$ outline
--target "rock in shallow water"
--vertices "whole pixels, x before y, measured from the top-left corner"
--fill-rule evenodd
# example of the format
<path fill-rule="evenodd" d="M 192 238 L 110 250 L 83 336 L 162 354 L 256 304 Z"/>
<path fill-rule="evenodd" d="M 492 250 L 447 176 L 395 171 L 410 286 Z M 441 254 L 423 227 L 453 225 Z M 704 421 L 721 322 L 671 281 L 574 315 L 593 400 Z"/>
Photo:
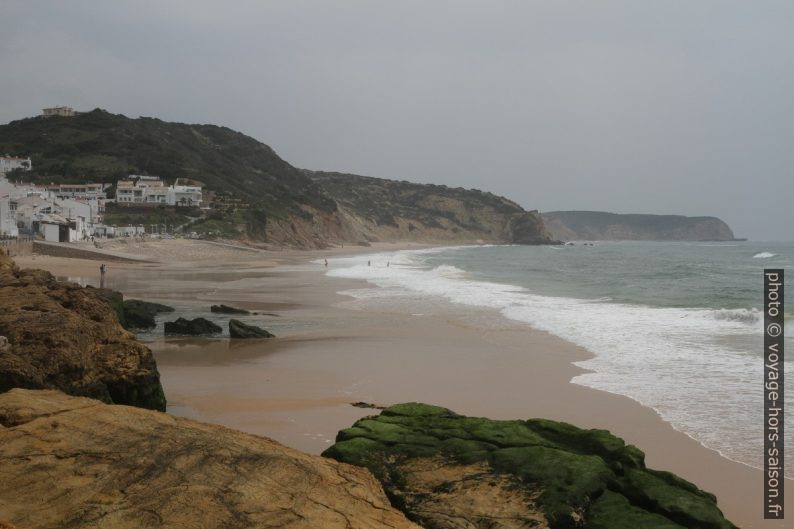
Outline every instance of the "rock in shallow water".
<path fill-rule="evenodd" d="M 123 300 L 123 308 L 128 328 L 134 328 L 143 329 L 156 327 L 155 317 L 158 313 L 167 312 L 174 312 L 174 308 L 166 305 L 134 299 Z"/>
<path fill-rule="evenodd" d="M 257 528 L 420 529 L 391 507 L 378 482 L 365 470 L 294 450 L 274 441 L 222 427 L 174 417 L 167 414 L 123 406 L 108 406 L 91 399 L 75 398 L 56 391 L 34 391 L 15 389 L 0 396 L 0 458 L 3 476 L 0 480 L 0 515 L 21 528 L 56 529 L 68 528 L 127 529 L 150 527 L 185 529 Z"/>
<path fill-rule="evenodd" d="M 691 527 L 715 529 L 734 529 L 717 507 L 714 496 L 675 475 L 645 468 L 643 452 L 604 430 L 583 430 L 569 424 L 539 419 L 500 421 L 458 415 L 445 408 L 413 403 L 387 407 L 380 416 L 361 419 L 350 428 L 339 432 L 336 444 L 324 452 L 324 456 L 369 468 L 381 482 L 394 505 L 428 529 L 533 527 L 603 529 L 657 529 Z"/>
<path fill-rule="evenodd" d="M 210 308 L 211 312 L 215 313 L 238 314 L 249 314 L 249 311 L 221 304 L 219 305 L 212 305 Z"/>
<path fill-rule="evenodd" d="M 231 319 L 229 322 L 229 327 L 230 337 L 238 339 L 263 338 L 271 338 L 275 336 L 266 330 L 256 326 L 246 324 L 236 319 Z"/>
<path fill-rule="evenodd" d="M 166 335 L 207 335 L 216 334 L 222 332 L 222 328 L 214 323 L 204 318 L 199 317 L 191 320 L 179 317 L 176 321 L 164 323 L 164 331 Z"/>

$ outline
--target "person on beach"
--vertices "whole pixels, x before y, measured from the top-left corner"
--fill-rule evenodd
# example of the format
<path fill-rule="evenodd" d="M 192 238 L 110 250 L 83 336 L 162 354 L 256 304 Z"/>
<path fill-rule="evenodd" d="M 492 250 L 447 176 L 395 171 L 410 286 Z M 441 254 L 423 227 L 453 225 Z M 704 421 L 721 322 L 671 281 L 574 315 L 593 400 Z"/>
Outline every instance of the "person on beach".
<path fill-rule="evenodd" d="M 328 266 L 328 262 L 326 258 L 324 261 L 325 268 L 326 267 Z"/>
<path fill-rule="evenodd" d="M 387 268 L 391 267 L 390 266 L 390 261 L 387 261 Z"/>
<path fill-rule="evenodd" d="M 106 269 L 106 265 L 104 263 L 100 265 L 100 288 L 104 288 L 105 278 Z"/>
<path fill-rule="evenodd" d="M 371 266 L 371 261 L 368 260 L 368 266 Z"/>

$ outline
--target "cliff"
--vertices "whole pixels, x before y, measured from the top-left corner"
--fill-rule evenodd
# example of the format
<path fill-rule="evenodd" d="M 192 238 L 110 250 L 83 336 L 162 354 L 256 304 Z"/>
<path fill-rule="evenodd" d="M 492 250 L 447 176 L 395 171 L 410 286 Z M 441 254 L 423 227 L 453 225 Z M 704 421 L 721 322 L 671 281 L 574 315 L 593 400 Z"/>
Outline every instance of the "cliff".
<path fill-rule="evenodd" d="M 683 528 L 734 529 L 717 507 L 715 497 L 671 473 L 645 468 L 643 451 L 602 430 L 583 430 L 568 424 L 540 419 L 501 421 L 461 416 L 444 408 L 412 403 L 387 407 L 379 416 L 365 418 L 338 434 L 336 443 L 323 454 L 343 462 L 368 467 L 381 482 L 393 504 L 427 529 L 501 528 L 666 529 Z"/>
<path fill-rule="evenodd" d="M 546 227 L 554 238 L 562 240 L 684 240 L 693 241 L 716 240 L 721 241 L 734 240 L 734 235 L 730 227 L 723 221 L 715 217 L 690 217 L 674 215 L 627 214 L 585 211 L 554 211 L 541 214 Z"/>
<path fill-rule="evenodd" d="M 463 242 L 479 241 L 525 244 L 547 244 L 552 241 L 537 211 L 527 212 L 517 204 L 505 198 L 482 191 L 428 184 L 420 184 L 339 173 L 314 172 L 310 175 L 328 197 L 336 202 L 341 223 L 340 232 L 344 238 L 371 241 L 386 241 L 390 240 L 432 242 L 458 241 Z"/>
<path fill-rule="evenodd" d="M 71 117 L 29 118 L 0 125 L 0 153 L 23 154 L 31 157 L 34 170 L 11 176 L 40 184 L 100 182 L 113 183 L 130 174 L 155 174 L 170 182 L 182 176 L 203 182 L 207 189 L 231 198 L 238 206 L 209 213 L 181 208 L 108 208 L 107 219 L 120 225 L 143 224 L 191 225 L 187 229 L 212 236 L 294 247 L 318 248 L 333 244 L 381 241 L 543 243 L 552 241 L 537 212 L 528 212 L 507 199 L 478 191 L 298 169 L 279 157 L 268 145 L 226 127 L 166 122 L 153 118 L 130 118 L 98 109 Z"/>
<path fill-rule="evenodd" d="M 367 470 L 302 453 L 265 438 L 133 407 L 107 405 L 95 400 L 67 396 L 57 391 L 13 390 L 0 395 L 0 515 L 21 528 L 56 529 L 93 528 L 134 529 L 149 527 L 222 529 L 237 528 L 419 529 L 390 505 L 378 483 Z"/>
<path fill-rule="evenodd" d="M 121 303 L 121 296 L 116 301 L 111 293 L 56 280 L 51 274 L 42 270 L 20 269 L 0 251 L 0 335 L 5 343 L 0 346 L 0 392 L 15 388 L 54 388 L 73 395 L 88 396 L 108 402 L 165 410 L 165 399 L 154 358 L 150 350 L 135 340 L 134 336 L 122 328 L 112 305 Z"/>

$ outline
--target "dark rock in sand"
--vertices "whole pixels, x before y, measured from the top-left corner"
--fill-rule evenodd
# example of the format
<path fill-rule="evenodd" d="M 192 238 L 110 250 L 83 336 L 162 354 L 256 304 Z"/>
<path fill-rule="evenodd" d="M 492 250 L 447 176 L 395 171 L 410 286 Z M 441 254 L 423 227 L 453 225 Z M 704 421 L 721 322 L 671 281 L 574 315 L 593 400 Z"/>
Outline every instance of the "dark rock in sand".
<path fill-rule="evenodd" d="M 376 405 L 376 404 L 360 401 L 356 402 L 351 403 L 351 406 L 359 408 L 370 409 L 383 409 L 386 407 Z"/>
<path fill-rule="evenodd" d="M 120 326 L 118 317 L 121 295 L 108 290 L 81 287 L 74 283 L 59 281 L 44 270 L 20 269 L 0 251 L 0 334 L 8 340 L 0 350 L 0 393 L 16 388 L 57 389 L 69 394 L 89 397 L 110 403 L 123 404 L 165 411 L 166 402 L 153 355 L 149 349 L 135 340 L 133 335 Z"/>
<path fill-rule="evenodd" d="M 123 308 L 128 328 L 140 328 L 138 329 L 152 328 L 156 326 L 155 317 L 158 313 L 165 312 L 174 312 L 174 308 L 166 305 L 133 299 L 123 301 Z"/>
<path fill-rule="evenodd" d="M 645 468 L 643 451 L 604 430 L 584 430 L 569 424 L 541 419 L 502 421 L 462 416 L 440 407 L 411 403 L 387 407 L 380 416 L 361 419 L 350 428 L 339 432 L 336 443 L 322 454 L 340 461 L 366 467 L 380 480 L 393 504 L 426 529 L 535 527 L 601 529 L 683 528 L 735 529 L 717 507 L 715 497 L 673 474 Z"/>
<path fill-rule="evenodd" d="M 238 314 L 249 314 L 249 311 L 221 304 L 222 305 L 212 305 L 210 309 L 213 313 Z"/>
<path fill-rule="evenodd" d="M 188 320 L 184 318 L 178 318 L 176 321 L 164 323 L 164 331 L 166 335 L 207 335 L 216 334 L 222 332 L 222 328 L 214 323 L 204 318 L 199 317 L 192 320 Z"/>
<path fill-rule="evenodd" d="M 275 336 L 264 329 L 252 325 L 248 325 L 236 319 L 231 319 L 229 322 L 229 327 L 230 337 L 239 339 L 260 338 L 270 338 Z"/>

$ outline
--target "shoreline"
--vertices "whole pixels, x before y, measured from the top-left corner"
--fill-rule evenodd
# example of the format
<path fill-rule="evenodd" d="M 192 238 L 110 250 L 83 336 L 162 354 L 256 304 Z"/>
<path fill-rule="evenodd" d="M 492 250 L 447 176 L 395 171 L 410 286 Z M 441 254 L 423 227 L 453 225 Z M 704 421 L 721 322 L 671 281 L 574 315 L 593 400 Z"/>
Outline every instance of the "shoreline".
<path fill-rule="evenodd" d="M 760 511 L 761 471 L 726 458 L 663 420 L 657 412 L 628 397 L 571 383 L 572 376 L 585 371 L 572 363 L 593 356 L 589 351 L 522 323 L 507 321 L 483 328 L 469 318 L 476 309 L 456 308 L 421 317 L 390 311 L 355 311 L 340 292 L 351 288 L 378 288 L 364 281 L 329 278 L 310 261 L 333 255 L 356 255 L 387 250 L 407 249 L 407 244 L 325 250 L 265 252 L 256 260 L 249 254 L 224 263 L 187 262 L 170 259 L 159 263 L 113 263 L 107 286 L 121 290 L 127 296 L 195 304 L 220 302 L 255 309 L 268 306 L 279 312 L 279 324 L 291 321 L 312 323 L 285 329 L 269 344 L 231 344 L 225 339 L 159 339 L 145 343 L 155 352 L 171 412 L 263 435 L 310 452 L 322 451 L 331 436 L 372 411 L 348 405 L 357 400 L 386 404 L 415 400 L 445 406 L 464 414 L 500 419 L 541 417 L 569 422 L 582 428 L 605 428 L 644 450 L 649 467 L 673 472 L 716 494 L 724 514 L 741 527 L 784 527 L 781 521 L 764 521 Z M 96 261 L 37 256 L 17 258 L 19 266 L 45 268 L 60 276 L 84 278 L 86 282 L 99 281 Z"/>

